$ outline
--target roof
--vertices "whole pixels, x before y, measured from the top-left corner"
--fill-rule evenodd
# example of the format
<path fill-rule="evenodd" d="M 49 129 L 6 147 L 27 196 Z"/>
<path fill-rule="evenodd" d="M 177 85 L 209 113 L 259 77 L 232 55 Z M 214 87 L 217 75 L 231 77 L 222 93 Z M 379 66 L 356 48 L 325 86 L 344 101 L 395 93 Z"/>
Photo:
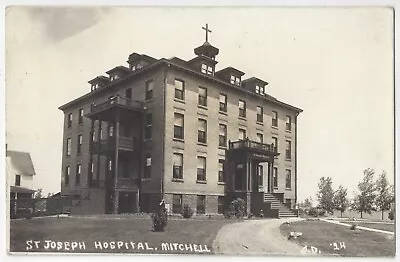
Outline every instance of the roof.
<path fill-rule="evenodd" d="M 230 67 L 227 67 L 216 72 L 215 74 L 224 74 L 226 72 L 233 72 L 241 76 L 245 74 L 245 73 L 235 68 L 228 66 Z"/>
<path fill-rule="evenodd" d="M 129 55 L 127 63 L 128 62 L 138 60 L 144 60 L 149 62 L 152 63 L 156 61 L 157 61 L 157 59 L 150 56 L 143 54 L 133 53 Z"/>
<path fill-rule="evenodd" d="M 250 77 L 250 78 L 243 80 L 242 81 L 243 85 L 244 84 L 252 82 L 259 82 L 265 84 L 263 85 L 268 85 L 268 82 L 267 82 L 256 77 Z"/>
<path fill-rule="evenodd" d="M 113 74 L 111 73 L 119 71 L 122 72 L 130 72 L 132 71 L 128 68 L 123 66 L 117 66 L 113 68 L 106 72 L 108 74 Z"/>
<path fill-rule="evenodd" d="M 101 75 L 99 76 L 98 76 L 88 81 L 89 84 L 93 84 L 98 81 L 101 80 L 99 81 L 105 82 L 109 82 L 109 78 L 105 76 Z"/>
<path fill-rule="evenodd" d="M 253 96 L 260 97 L 258 94 L 229 83 L 218 78 L 214 76 L 207 75 L 197 71 L 190 67 L 186 64 L 176 63 L 172 59 L 168 59 L 162 58 L 144 67 L 139 70 L 132 71 L 130 74 L 118 81 L 111 82 L 105 86 L 97 89 L 96 91 L 86 93 L 86 94 L 71 101 L 59 107 L 60 110 L 64 110 L 92 96 L 94 96 L 110 88 L 114 88 L 121 83 L 130 79 L 146 71 L 154 69 L 160 66 L 172 66 L 179 69 L 189 72 L 203 78 L 205 78 L 232 88 L 239 91 L 248 93 L 248 94 Z M 288 108 L 297 112 L 301 112 L 304 110 L 283 102 L 269 95 L 267 95 L 262 97 L 269 101 L 284 107 Z M 252 77 L 241 82 L 248 82 L 256 79 L 264 83 L 269 84 L 262 80 L 255 77 Z"/>
<path fill-rule="evenodd" d="M 34 193 L 35 191 L 36 190 L 29 189 L 24 187 L 16 186 L 10 186 L 10 192 L 15 193 Z"/>
<path fill-rule="evenodd" d="M 26 152 L 12 151 L 7 150 L 7 155 L 10 159 L 12 165 L 16 173 L 22 175 L 30 175 L 32 176 L 36 174 L 35 171 L 34 167 L 30 154 Z"/>

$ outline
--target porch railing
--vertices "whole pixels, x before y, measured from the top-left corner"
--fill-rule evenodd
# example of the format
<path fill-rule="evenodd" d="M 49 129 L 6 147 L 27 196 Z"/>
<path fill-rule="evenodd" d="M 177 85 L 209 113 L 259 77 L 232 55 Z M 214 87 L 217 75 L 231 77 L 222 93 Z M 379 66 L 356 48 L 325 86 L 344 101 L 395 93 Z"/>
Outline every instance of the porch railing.
<path fill-rule="evenodd" d="M 242 149 L 246 148 L 251 149 L 257 149 L 259 150 L 272 152 L 276 153 L 276 148 L 273 143 L 269 144 L 258 142 L 247 139 L 243 140 L 235 141 L 233 142 L 229 141 L 229 149 Z"/>
<path fill-rule="evenodd" d="M 133 109 L 142 110 L 143 106 L 142 102 L 130 99 L 117 95 L 116 96 L 110 97 L 108 100 L 98 104 L 92 104 L 91 107 L 91 113 L 94 113 L 102 111 L 116 105 L 123 106 Z"/>

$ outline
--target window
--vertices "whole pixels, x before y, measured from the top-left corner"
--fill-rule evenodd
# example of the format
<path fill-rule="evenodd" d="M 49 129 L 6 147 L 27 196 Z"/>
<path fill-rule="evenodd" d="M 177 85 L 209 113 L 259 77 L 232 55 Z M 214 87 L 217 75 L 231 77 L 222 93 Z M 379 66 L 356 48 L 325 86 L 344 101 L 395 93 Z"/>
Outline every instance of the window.
<path fill-rule="evenodd" d="M 149 100 L 153 98 L 153 90 L 154 84 L 153 80 L 150 80 L 146 82 L 145 96 L 145 100 Z"/>
<path fill-rule="evenodd" d="M 101 139 L 103 139 L 103 129 L 101 125 L 99 126 L 100 138 Z"/>
<path fill-rule="evenodd" d="M 184 115 L 177 113 L 175 113 L 174 116 L 174 138 L 183 139 L 184 139 Z"/>
<path fill-rule="evenodd" d="M 286 116 L 286 129 L 287 131 L 291 131 L 291 117 L 290 116 Z"/>
<path fill-rule="evenodd" d="M 263 143 L 263 134 L 261 133 L 257 133 L 258 142 Z"/>
<path fill-rule="evenodd" d="M 261 95 L 265 95 L 264 86 L 262 86 L 256 85 L 255 90 L 256 93 Z"/>
<path fill-rule="evenodd" d="M 291 189 L 291 171 L 290 169 L 286 169 L 286 189 Z"/>
<path fill-rule="evenodd" d="M 201 143 L 206 143 L 207 141 L 207 121 L 203 119 L 198 119 L 198 142 Z"/>
<path fill-rule="evenodd" d="M 71 155 L 71 138 L 67 138 L 67 144 L 66 155 L 69 156 Z"/>
<path fill-rule="evenodd" d="M 258 165 L 257 168 L 258 168 L 257 173 L 258 171 L 258 184 L 259 186 L 263 186 L 263 176 L 264 172 L 263 171 L 263 167 L 262 165 Z"/>
<path fill-rule="evenodd" d="M 197 208 L 197 214 L 205 214 L 205 202 L 206 196 L 204 195 L 197 195 L 197 205 L 196 210 Z"/>
<path fill-rule="evenodd" d="M 148 113 L 147 112 L 146 117 L 145 131 L 144 138 L 147 139 L 151 139 L 152 137 L 152 113 Z"/>
<path fill-rule="evenodd" d="M 201 72 L 205 74 L 212 75 L 213 75 L 213 67 L 205 64 L 202 64 L 201 68 Z"/>
<path fill-rule="evenodd" d="M 272 111 L 273 116 L 272 119 L 272 126 L 274 127 L 278 127 L 278 113 L 276 111 Z"/>
<path fill-rule="evenodd" d="M 81 124 L 83 123 L 83 108 L 82 108 L 80 109 L 79 110 L 79 114 L 78 123 Z"/>
<path fill-rule="evenodd" d="M 290 160 L 291 158 L 291 141 L 288 141 L 287 139 L 286 144 L 286 155 L 285 153 L 286 159 Z"/>
<path fill-rule="evenodd" d="M 219 167 L 218 178 L 218 182 L 225 182 L 225 178 L 224 174 L 225 170 L 224 171 L 225 167 L 225 160 L 223 159 L 219 159 Z"/>
<path fill-rule="evenodd" d="M 77 150 L 77 154 L 81 154 L 82 152 L 82 151 L 83 135 L 78 135 L 78 141 Z"/>
<path fill-rule="evenodd" d="M 224 94 L 220 94 L 219 99 L 219 111 L 223 112 L 227 112 L 227 95 Z"/>
<path fill-rule="evenodd" d="M 182 195 L 180 194 L 173 194 L 172 199 L 172 212 L 175 214 L 181 214 L 182 212 Z"/>
<path fill-rule="evenodd" d="M 73 116 L 71 112 L 70 114 L 69 112 L 67 120 L 67 124 L 68 128 L 71 128 L 72 124 L 72 120 Z"/>
<path fill-rule="evenodd" d="M 274 188 L 278 188 L 278 169 L 279 168 L 275 167 L 273 169 L 273 186 Z"/>
<path fill-rule="evenodd" d="M 278 138 L 276 137 L 272 137 L 273 143 L 272 141 L 273 144 L 274 152 L 278 152 Z"/>
<path fill-rule="evenodd" d="M 69 184 L 70 172 L 70 166 L 66 166 L 65 171 L 65 185 L 68 185 Z"/>
<path fill-rule="evenodd" d="M 231 75 L 230 82 L 232 84 L 240 86 L 240 81 L 241 83 L 240 77 L 234 76 L 236 75 Z"/>
<path fill-rule="evenodd" d="M 218 196 L 218 214 L 224 214 L 224 196 Z"/>
<path fill-rule="evenodd" d="M 144 174 L 143 178 L 150 178 L 151 176 L 151 169 L 152 161 L 150 153 L 149 155 L 148 153 L 145 157 L 144 170 Z"/>
<path fill-rule="evenodd" d="M 203 87 L 199 87 L 198 100 L 198 105 L 207 107 L 207 89 Z"/>
<path fill-rule="evenodd" d="M 91 91 L 95 91 L 97 87 L 97 84 L 92 84 L 91 87 Z"/>
<path fill-rule="evenodd" d="M 242 100 L 239 100 L 239 117 L 246 117 L 246 102 Z"/>
<path fill-rule="evenodd" d="M 92 141 L 96 141 L 96 130 L 93 130 L 92 135 Z"/>
<path fill-rule="evenodd" d="M 239 129 L 239 140 L 245 140 L 246 138 L 246 130 L 243 129 Z"/>
<path fill-rule="evenodd" d="M 198 161 L 197 170 L 197 181 L 206 181 L 206 158 L 204 157 L 197 157 L 197 163 Z"/>
<path fill-rule="evenodd" d="M 219 146 L 224 147 L 228 146 L 227 145 L 227 126 L 223 124 L 219 124 Z"/>
<path fill-rule="evenodd" d="M 174 153 L 173 156 L 173 178 L 176 179 L 183 179 L 183 155 L 178 153 Z"/>
<path fill-rule="evenodd" d="M 108 160 L 108 170 L 111 171 L 112 171 L 113 165 L 113 161 L 112 160 Z"/>
<path fill-rule="evenodd" d="M 182 100 L 184 100 L 184 82 L 181 80 L 175 79 L 175 98 Z"/>
<path fill-rule="evenodd" d="M 20 186 L 21 184 L 21 175 L 16 175 L 15 178 L 15 186 Z"/>
<path fill-rule="evenodd" d="M 127 88 L 125 91 L 125 97 L 128 99 L 132 99 L 132 89 L 131 88 Z"/>
<path fill-rule="evenodd" d="M 76 167 L 76 175 L 75 184 L 78 185 L 80 184 L 81 166 L 81 164 L 78 164 Z"/>
<path fill-rule="evenodd" d="M 263 107 L 259 106 L 257 106 L 257 122 L 261 122 L 262 124 L 263 120 Z"/>
<path fill-rule="evenodd" d="M 109 137 L 113 137 L 114 135 L 114 127 L 111 123 L 108 128 L 108 133 Z"/>

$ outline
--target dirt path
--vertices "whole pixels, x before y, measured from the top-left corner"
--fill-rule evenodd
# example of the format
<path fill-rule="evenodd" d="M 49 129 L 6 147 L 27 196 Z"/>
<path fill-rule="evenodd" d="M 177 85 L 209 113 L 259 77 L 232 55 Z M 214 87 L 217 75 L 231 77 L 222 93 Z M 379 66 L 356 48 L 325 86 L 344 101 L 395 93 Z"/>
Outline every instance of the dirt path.
<path fill-rule="evenodd" d="M 213 248 L 216 254 L 233 255 L 278 255 L 297 256 L 301 255 L 300 251 L 303 247 L 295 243 L 290 241 L 280 233 L 279 226 L 286 221 L 293 221 L 300 220 L 297 218 L 289 218 L 287 219 L 273 219 L 251 220 L 225 225 L 218 233 L 216 238 L 213 244 Z"/>

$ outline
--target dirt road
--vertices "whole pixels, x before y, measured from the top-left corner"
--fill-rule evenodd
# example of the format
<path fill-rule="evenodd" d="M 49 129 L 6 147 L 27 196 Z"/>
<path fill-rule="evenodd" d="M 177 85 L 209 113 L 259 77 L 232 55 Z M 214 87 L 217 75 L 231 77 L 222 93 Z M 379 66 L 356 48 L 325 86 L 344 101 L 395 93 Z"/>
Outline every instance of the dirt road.
<path fill-rule="evenodd" d="M 283 236 L 280 232 L 279 227 L 284 221 L 293 221 L 300 220 L 297 218 L 289 218 L 287 219 L 274 219 L 250 220 L 226 225 L 219 231 L 213 244 L 213 248 L 216 254 L 233 255 L 276 255 L 297 256 L 301 255 L 300 251 L 303 247 L 287 239 L 287 236 Z"/>

